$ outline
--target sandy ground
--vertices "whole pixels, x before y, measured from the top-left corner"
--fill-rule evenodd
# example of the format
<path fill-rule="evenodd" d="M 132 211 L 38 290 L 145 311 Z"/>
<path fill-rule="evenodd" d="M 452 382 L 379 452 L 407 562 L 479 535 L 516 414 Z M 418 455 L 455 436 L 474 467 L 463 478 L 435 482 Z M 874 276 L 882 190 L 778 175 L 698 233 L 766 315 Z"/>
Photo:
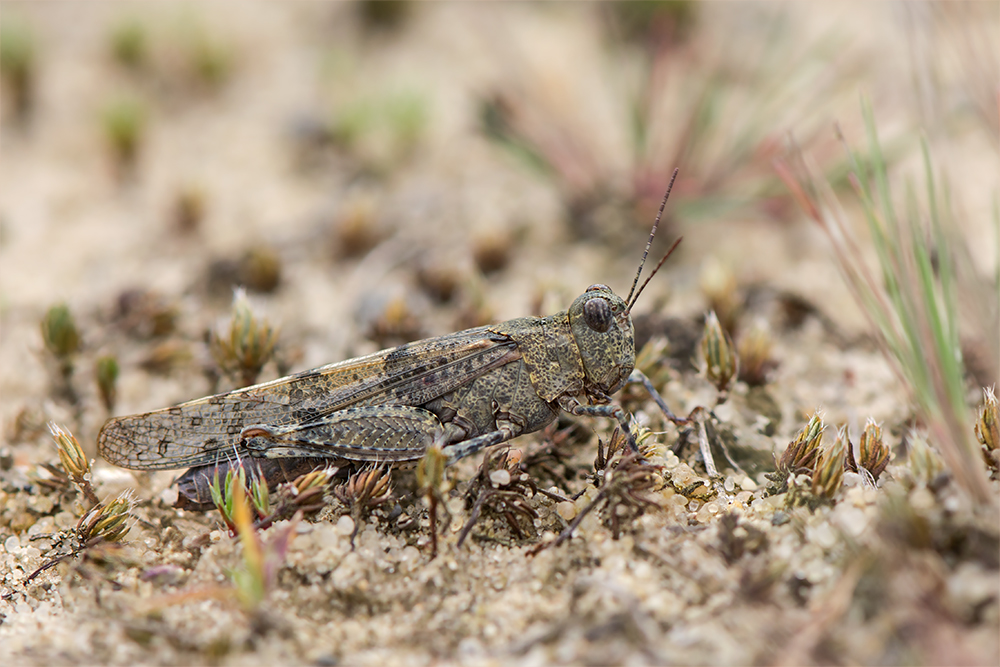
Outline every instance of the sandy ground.
<path fill-rule="evenodd" d="M 914 128 L 929 123 L 935 156 L 948 173 L 976 268 L 993 270 L 989 211 L 998 180 L 995 122 L 980 118 L 968 53 L 996 54 L 995 4 L 949 15 L 930 5 L 701 5 L 651 75 L 641 41 L 624 41 L 601 5 L 427 3 L 408 7 L 396 26 L 371 27 L 353 3 L 2 3 L 4 25 L 27 26 L 36 39 L 38 68 L 31 112 L 19 120 L 8 88 L 3 97 L 0 227 L 0 419 L 0 660 L 4 664 L 421 664 L 440 662 L 749 664 L 996 664 L 1000 658 L 996 513 L 974 510 L 954 483 L 921 484 L 900 443 L 913 410 L 841 280 L 822 231 L 805 221 L 769 170 L 790 132 L 827 168 L 843 158 L 830 127 L 838 121 L 850 143 L 862 144 L 858 94 L 868 95 L 901 175 L 919 174 Z M 281 280 L 249 292 L 255 308 L 280 328 L 279 350 L 260 380 L 488 322 L 558 311 L 595 281 L 627 293 L 670 168 L 682 169 L 653 257 L 680 233 L 685 241 L 645 291 L 636 311 L 650 331 L 670 337 L 668 347 L 649 348 L 643 365 L 676 413 L 712 405 L 717 436 L 741 452 L 742 471 L 719 458 L 720 477 L 710 481 L 699 453 L 640 390 L 618 394 L 627 409 L 654 432 L 650 454 L 657 467 L 645 512 L 622 509 L 623 533 L 615 540 L 611 507 L 589 513 L 570 542 L 539 550 L 598 496 L 591 477 L 598 444 L 612 433 L 605 420 L 559 420 L 558 429 L 514 441 L 529 463 L 559 440 L 555 472 L 539 464 L 526 470 L 540 488 L 581 497 L 567 504 L 536 493 L 526 500 L 535 516 L 516 534 L 500 514 L 486 512 L 460 549 L 456 540 L 471 511 L 464 495 L 482 459 L 474 456 L 449 469 L 444 502 L 452 515 L 431 558 L 429 518 L 411 470 L 396 472 L 394 500 L 356 524 L 336 500 L 321 517 L 264 531 L 264 541 L 291 540 L 262 606 L 239 604 L 228 575 L 245 564 L 245 551 L 213 513 L 174 510 L 176 472 L 132 473 L 97 460 L 92 480 L 101 499 L 133 487 L 139 500 L 123 549 L 71 557 L 25 584 L 28 575 L 66 547 L 53 535 L 73 529 L 86 504 L 71 488 L 53 489 L 43 463 L 58 463 L 46 421 L 70 428 L 93 458 L 97 433 L 109 415 L 95 386 L 95 360 L 113 354 L 121 367 L 113 416 L 148 411 L 235 386 L 215 373 L 205 333 L 227 322 L 233 285 L 268 278 L 247 253 L 276 261 Z M 850 472 L 833 502 L 811 509 L 765 493 L 765 472 L 816 410 L 822 410 L 828 445 L 843 424 L 856 441 L 868 418 L 882 423 L 895 458 L 875 489 Z M 763 390 L 738 382 L 722 404 L 681 341 L 699 335 L 711 266 L 724 266 L 746 303 L 740 322 L 768 324 L 777 365 Z M 72 379 L 76 401 L 61 395 L 38 326 L 48 307 L 67 303 L 83 338 Z M 133 166 L 123 167 L 109 147 L 103 113 L 124 95 L 141 100 L 147 120 Z M 549 168 L 483 133 L 486 101 L 507 101 L 549 161 Z M 148 46 L 145 64 L 131 70 L 111 57 L 112 34 L 123 25 L 139 25 Z M 655 94 L 646 168 L 636 167 L 631 134 L 635 101 Z M 691 109 L 710 76 L 716 76 L 714 114 L 691 149 Z M 198 73 L 199 53 L 218 49 L 225 73 L 216 84 Z M 201 219 L 185 228 L 179 208 L 184 200 L 202 208 Z M 639 183 L 640 206 L 624 205 Z"/>

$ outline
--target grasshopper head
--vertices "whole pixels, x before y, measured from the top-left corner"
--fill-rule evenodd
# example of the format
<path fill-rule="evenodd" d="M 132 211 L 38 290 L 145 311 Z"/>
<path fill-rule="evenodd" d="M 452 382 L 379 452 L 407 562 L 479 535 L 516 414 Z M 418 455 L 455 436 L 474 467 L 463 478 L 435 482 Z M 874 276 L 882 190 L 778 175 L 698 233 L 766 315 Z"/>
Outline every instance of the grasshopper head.
<path fill-rule="evenodd" d="M 585 372 L 587 388 L 609 395 L 619 390 L 633 370 L 635 359 L 634 330 L 626 302 L 605 285 L 597 284 L 591 286 L 574 301 L 569 310 L 570 326 L 580 352 Z"/>

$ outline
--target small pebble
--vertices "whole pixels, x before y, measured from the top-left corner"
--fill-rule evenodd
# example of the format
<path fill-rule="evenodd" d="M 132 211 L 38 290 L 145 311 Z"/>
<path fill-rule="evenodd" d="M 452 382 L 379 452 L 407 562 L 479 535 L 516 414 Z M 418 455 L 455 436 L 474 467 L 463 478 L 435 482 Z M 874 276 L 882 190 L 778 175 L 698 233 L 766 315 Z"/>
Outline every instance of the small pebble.
<path fill-rule="evenodd" d="M 336 529 L 339 534 L 343 536 L 347 536 L 351 535 L 355 527 L 355 522 L 350 516 L 344 515 L 339 518 L 336 524 Z"/>
<path fill-rule="evenodd" d="M 571 502 L 561 502 L 556 505 L 556 511 L 559 516 L 565 520 L 570 521 L 578 514 L 575 505 Z"/>
<path fill-rule="evenodd" d="M 510 483 L 511 479 L 511 476 L 508 470 L 504 469 L 499 469 L 490 473 L 490 480 L 494 487 L 504 486 Z"/>

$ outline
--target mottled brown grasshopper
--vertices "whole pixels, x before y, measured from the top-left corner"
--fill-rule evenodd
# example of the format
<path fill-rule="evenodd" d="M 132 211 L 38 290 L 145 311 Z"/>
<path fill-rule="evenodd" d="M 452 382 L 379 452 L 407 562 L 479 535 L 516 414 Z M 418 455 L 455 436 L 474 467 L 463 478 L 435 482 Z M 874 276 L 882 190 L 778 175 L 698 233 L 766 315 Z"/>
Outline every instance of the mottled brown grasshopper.
<path fill-rule="evenodd" d="M 420 460 L 431 446 L 440 447 L 450 463 L 488 447 L 546 427 L 563 410 L 571 414 L 616 419 L 635 448 L 624 409 L 609 400 L 627 381 L 642 382 L 670 419 L 676 420 L 645 376 L 634 370 L 635 350 L 631 310 L 640 293 L 681 239 L 677 240 L 637 292 L 636 286 L 673 183 L 672 177 L 628 297 L 624 300 L 603 284 L 591 285 L 567 310 L 548 317 L 524 317 L 412 343 L 161 410 L 108 420 L 97 437 L 100 454 L 114 465 L 141 470 L 191 468 L 180 480 L 180 492 L 196 505 L 203 502 L 208 477 L 215 466 L 227 467 L 237 460 L 252 460 L 267 480 L 326 462 L 399 462 Z"/>

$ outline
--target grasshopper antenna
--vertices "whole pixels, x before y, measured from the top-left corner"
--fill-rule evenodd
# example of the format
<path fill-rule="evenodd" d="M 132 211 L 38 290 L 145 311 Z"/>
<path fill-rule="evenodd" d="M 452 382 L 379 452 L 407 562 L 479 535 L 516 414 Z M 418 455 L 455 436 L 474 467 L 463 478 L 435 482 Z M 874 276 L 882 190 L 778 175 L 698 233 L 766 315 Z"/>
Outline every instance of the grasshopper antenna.
<path fill-rule="evenodd" d="M 637 285 L 651 246 L 653 241 L 666 204 L 679 171 L 676 167 L 674 170 L 666 192 L 656 217 L 648 240 L 636 275 L 632 287 L 626 300 L 628 312 L 641 292 L 672 252 L 680 241 L 680 238 L 675 242 L 661 260 L 657 266 L 640 288 L 636 294 L 636 285 Z M 634 293 L 635 299 L 632 298 Z"/>
<path fill-rule="evenodd" d="M 656 217 L 648 240 L 636 275 L 631 289 L 628 296 L 625 300 L 628 305 L 632 302 L 632 297 L 639 279 L 660 221 L 679 169 L 675 168 L 670 181 L 666 192 Z"/>
<path fill-rule="evenodd" d="M 667 252 L 658 263 L 650 275 L 648 276 L 631 301 L 627 303 L 626 313 L 630 312 L 631 308 L 636 302 L 639 296 L 646 286 L 680 243 L 682 240 L 682 236 L 676 239 Z"/>

